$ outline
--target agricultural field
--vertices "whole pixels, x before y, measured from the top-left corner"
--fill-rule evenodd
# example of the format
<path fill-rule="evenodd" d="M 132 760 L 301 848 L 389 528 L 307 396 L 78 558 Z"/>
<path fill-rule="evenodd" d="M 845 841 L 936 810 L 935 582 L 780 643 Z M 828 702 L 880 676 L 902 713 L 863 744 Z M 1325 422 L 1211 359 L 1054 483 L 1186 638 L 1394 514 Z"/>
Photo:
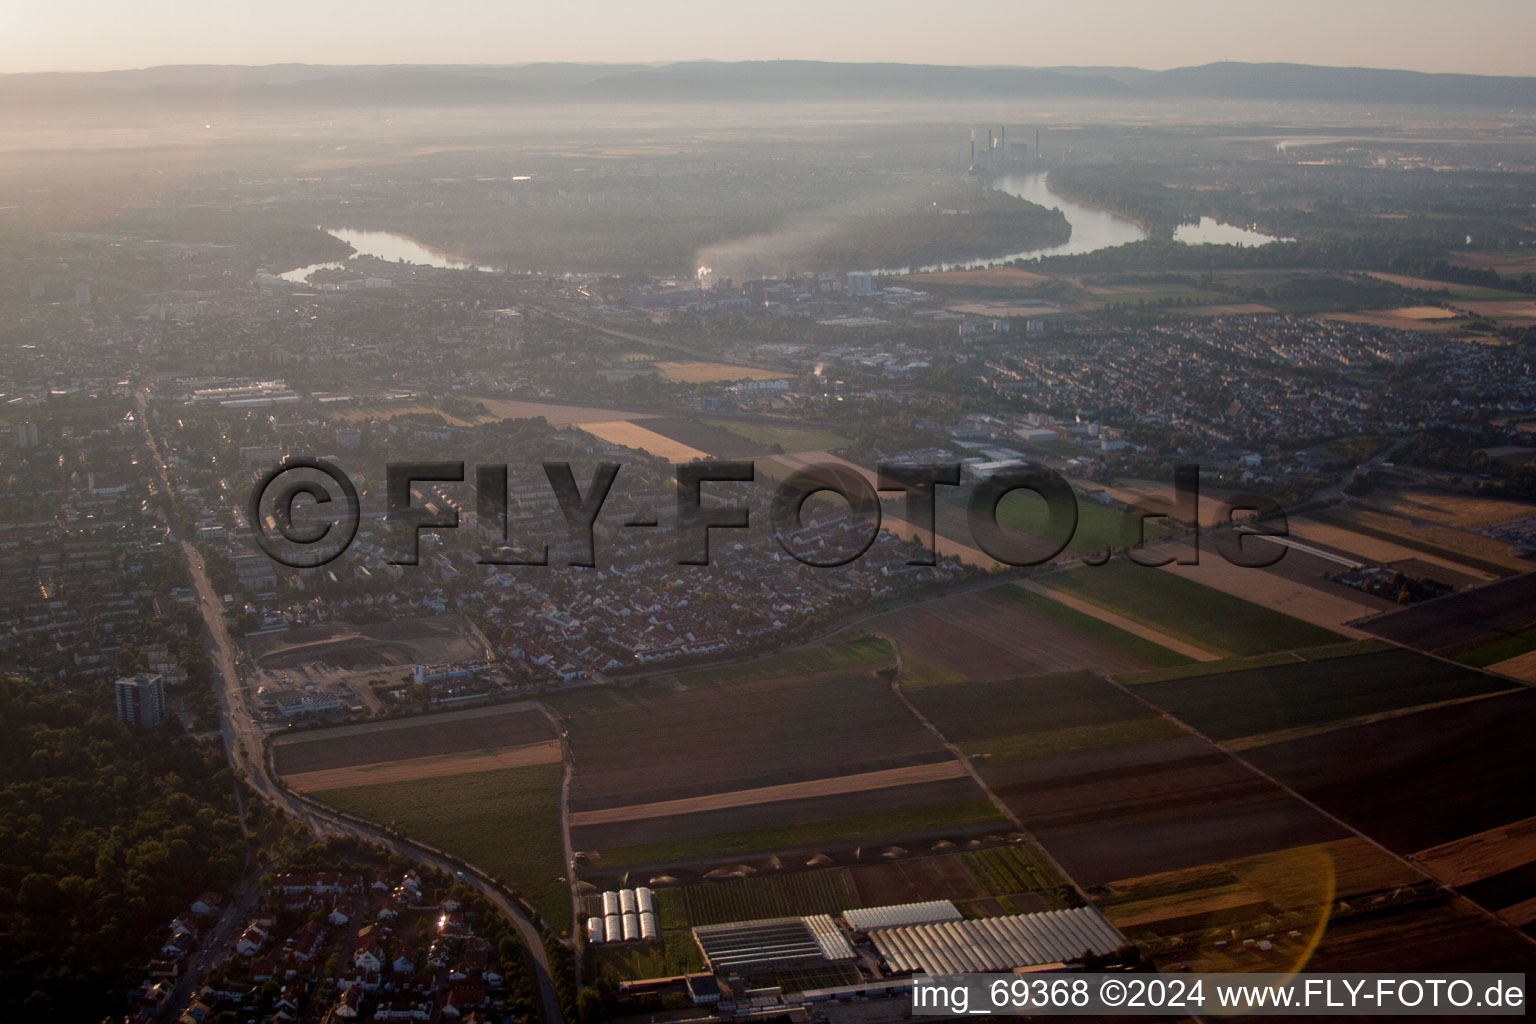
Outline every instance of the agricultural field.
<path fill-rule="evenodd" d="M 1306 648 L 1238 658 L 1232 658 L 1162 669 L 1153 669 L 1114 676 L 1115 681 L 1127 686 L 1227 673 L 1278 665 L 1287 665 L 1307 661 L 1317 661 L 1398 650 L 1398 646 L 1380 638 L 1368 638 L 1310 648 Z"/>
<path fill-rule="evenodd" d="M 1025 843 L 1006 846 L 995 846 L 959 855 L 974 877 L 979 880 L 1003 914 L 1022 913 L 1066 907 L 1076 896 L 1069 882 L 1036 847 Z"/>
<path fill-rule="evenodd" d="M 1488 670 L 1521 682 L 1531 684 L 1536 684 L 1536 650 L 1487 665 Z"/>
<path fill-rule="evenodd" d="M 1447 937 L 1458 944 L 1453 958 L 1460 969 L 1530 969 L 1531 951 L 1512 932 L 1489 921 L 1464 901 L 1437 894 L 1409 865 L 1354 837 L 1113 882 L 1092 891 L 1094 901 L 1109 919 L 1161 966 L 1206 971 L 1385 971 L 1445 969 L 1447 951 L 1436 946 Z M 1267 939 L 1274 947 L 1266 952 L 1233 939 Z"/>
<path fill-rule="evenodd" d="M 1510 544 L 1422 519 L 1413 519 L 1361 507 L 1329 508 L 1311 514 L 1311 519 L 1381 540 L 1494 576 L 1508 576 L 1530 571 L 1532 563 L 1518 557 Z"/>
<path fill-rule="evenodd" d="M 624 447 L 640 451 L 673 463 L 682 463 L 709 458 L 709 453 L 693 447 L 627 419 L 618 420 L 587 421 L 576 424 L 577 428 L 601 440 Z"/>
<path fill-rule="evenodd" d="M 569 892 L 564 883 L 555 880 L 565 873 L 560 804 L 562 773 L 559 763 L 509 768 L 472 774 L 325 790 L 312 795 L 338 808 L 393 828 L 409 837 L 455 854 L 525 894 L 558 934 L 571 926 Z"/>
<path fill-rule="evenodd" d="M 1319 545 L 1350 556 L 1359 561 L 1389 566 L 1417 562 L 1425 567 L 1416 574 L 1425 575 L 1458 588 L 1499 578 L 1500 574 L 1445 557 L 1438 556 L 1406 545 L 1379 533 L 1368 534 L 1310 516 L 1289 519 L 1288 527 L 1290 536 L 1306 543 Z"/>
<path fill-rule="evenodd" d="M 1082 885 L 1093 885 L 1131 874 L 1165 871 L 1336 838 L 1341 830 L 1289 794 L 1105 680 L 1087 671 L 1027 679 L 962 683 L 911 691 L 909 697 L 948 739 L 970 755 L 988 787 L 1016 814 L 1057 862 Z"/>
<path fill-rule="evenodd" d="M 1199 935 L 1210 930 L 1250 922 L 1263 923 L 1268 929 L 1300 927 L 1309 934 L 1330 913 L 1332 902 L 1421 882 L 1423 878 L 1406 865 L 1363 840 L 1354 837 L 1108 883 L 1091 894 L 1097 904 L 1120 929 L 1141 938 Z"/>
<path fill-rule="evenodd" d="M 571 795 L 573 811 L 593 810 L 768 786 L 947 760 L 947 753 L 896 700 L 887 681 L 874 671 L 854 670 L 845 674 L 735 682 L 727 685 L 693 682 L 683 688 L 652 686 L 610 691 L 601 708 L 592 699 L 582 700 L 582 713 L 565 719 L 577 768 Z M 547 703 L 559 714 L 568 706 L 557 696 Z"/>
<path fill-rule="evenodd" d="M 596 854 L 594 868 L 682 861 L 976 828 L 998 820 L 996 812 L 946 749 L 907 710 L 889 688 L 889 646 L 877 637 L 855 636 L 841 644 L 790 652 L 753 664 L 681 674 L 640 687 L 575 693 L 550 701 L 568 730 L 575 766 L 570 802 L 573 845 Z"/>
<path fill-rule="evenodd" d="M 1501 653 L 1504 644 L 1536 627 L 1536 572 L 1522 575 L 1451 595 L 1373 619 L 1363 626 L 1373 634 L 1421 650 L 1435 652 L 1445 656 L 1478 658 L 1478 652 L 1496 644 L 1491 653 Z"/>
<path fill-rule="evenodd" d="M 818 673 L 833 673 L 855 669 L 874 671 L 894 665 L 894 652 L 887 640 L 870 632 L 861 631 L 823 644 L 778 652 L 745 662 L 719 667 L 707 667 L 657 677 L 674 686 L 688 688 L 801 676 Z M 609 706 L 607 699 L 599 698 L 599 706 Z"/>
<path fill-rule="evenodd" d="M 1536 711 L 1536 691 L 1523 687 L 1514 692 L 1458 703 L 1245 750 L 1244 757 L 1263 771 L 1394 851 L 1411 854 L 1536 816 L 1536 764 L 1528 755 L 1530 723 Z"/>
<path fill-rule="evenodd" d="M 848 444 L 848 439 L 832 431 L 766 422 L 722 419 L 705 419 L 706 424 L 739 436 L 756 444 L 771 448 L 775 446 L 785 452 L 800 452 L 818 450 L 834 451 Z"/>
<path fill-rule="evenodd" d="M 801 855 L 810 858 L 804 862 L 811 866 L 828 851 L 868 847 L 888 852 L 905 849 L 894 843 L 915 842 L 937 844 L 959 840 L 975 834 L 1009 828 L 989 800 L 982 798 L 949 803 L 899 807 L 870 813 L 848 815 L 803 823 L 652 843 L 606 850 L 590 861 L 590 870 L 602 872 L 631 871 L 667 866 L 736 861 L 774 851 L 782 851 L 786 859 Z M 772 811 L 759 813 L 759 818 L 771 817 Z"/>
<path fill-rule="evenodd" d="M 1536 302 L 1527 297 L 1514 301 L 1463 301 L 1460 305 L 1476 316 L 1497 321 L 1523 322 L 1536 319 Z"/>
<path fill-rule="evenodd" d="M 412 415 L 436 415 L 452 426 L 470 426 L 485 422 L 496 417 L 485 415 L 477 415 L 471 418 L 465 418 L 449 412 L 439 404 L 407 400 L 397 402 L 374 402 L 349 405 L 330 414 L 336 419 L 346 421 L 360 421 L 377 419 L 386 420 L 399 416 Z"/>
<path fill-rule="evenodd" d="M 997 679 L 1084 668 L 1111 672 L 1182 663 L 1187 660 L 1167 649 L 1012 584 L 1004 584 L 982 590 L 943 597 L 879 616 L 864 625 L 890 638 L 902 650 L 903 685 L 912 688 L 974 679 Z"/>
<path fill-rule="evenodd" d="M 1367 635 L 1351 624 L 1357 620 L 1397 607 L 1392 603 L 1335 582 L 1330 578 L 1343 568 L 1338 562 L 1298 547 L 1288 547 L 1277 564 L 1264 569 L 1234 565 L 1212 549 L 1203 551 L 1198 565 L 1168 565 L 1161 571 L 1343 636 L 1357 639 Z M 1244 549 L 1274 550 L 1274 543 L 1249 539 L 1244 542 Z"/>
<path fill-rule="evenodd" d="M 1465 324 L 1466 316 L 1450 310 L 1432 306 L 1414 306 L 1372 310 L 1350 313 L 1325 313 L 1322 318 L 1344 323 L 1361 324 L 1407 331 L 1436 332 L 1447 330 Z"/>
<path fill-rule="evenodd" d="M 1344 831 L 1284 790 L 1196 736 L 1187 735 L 1011 761 L 978 763 L 984 779 L 1068 873 L 1082 885 L 1091 886 L 1134 874 L 1150 874 L 1340 838 Z"/>
<path fill-rule="evenodd" d="M 1242 656 L 1324 644 L 1342 639 L 1337 633 L 1199 584 L 1168 571 L 1149 569 L 1118 558 L 1098 567 L 1087 566 L 1037 577 L 1038 584 L 1094 604 L 1220 656 Z"/>
<path fill-rule="evenodd" d="M 704 383 L 772 380 L 785 378 L 792 375 L 783 372 L 716 362 L 671 361 L 658 361 L 651 364 L 669 381 L 681 383 Z"/>
<path fill-rule="evenodd" d="M 467 400 L 481 404 L 494 416 L 500 419 L 545 419 L 551 427 L 561 428 L 591 422 L 622 420 L 643 420 L 651 418 L 653 414 L 638 413 L 609 409 L 527 401 L 477 395 L 465 396 Z"/>
<path fill-rule="evenodd" d="M 1161 740 L 1183 735 L 1178 725 L 1148 711 L 1142 703 L 1087 671 L 997 681 L 973 682 L 912 690 L 908 698 L 952 743 L 985 766 Z"/>
<path fill-rule="evenodd" d="M 757 459 L 769 453 L 770 446 L 737 431 L 726 429 L 706 420 L 680 416 L 664 416 L 645 421 L 646 427 L 679 443 L 694 449 L 707 452 L 711 457 L 726 459 Z"/>
<path fill-rule="evenodd" d="M 1407 650 L 1396 650 L 1262 667 L 1140 684 L 1135 693 L 1214 740 L 1225 741 L 1279 734 L 1299 735 L 1338 727 L 1374 716 L 1474 697 L 1510 688 L 1506 681 Z"/>
<path fill-rule="evenodd" d="M 1536 650 L 1536 629 L 1528 629 L 1520 632 L 1494 639 L 1456 654 L 1456 660 L 1471 666 L 1498 670 L 1497 666 L 1519 661 L 1522 657 Z"/>
<path fill-rule="evenodd" d="M 1143 519 L 1129 514 L 1119 506 L 1108 506 L 1078 494 L 1077 500 L 1078 516 L 1076 528 L 1065 550 L 1072 553 L 1097 555 L 1109 547 L 1119 549 L 1142 534 L 1141 539 L 1151 542 L 1177 533 L 1162 519 Z M 1044 501 L 1032 493 L 1020 491 L 1006 496 L 997 507 L 997 520 L 1000 526 L 1038 536 L 1042 535 L 1048 523 L 1048 511 Z M 967 498 L 952 496 L 940 502 L 965 516 Z"/>
<path fill-rule="evenodd" d="M 1536 504 L 1420 490 L 1375 490 L 1369 497 L 1367 505 L 1393 515 L 1431 520 L 1459 529 L 1474 530 L 1536 515 Z"/>
<path fill-rule="evenodd" d="M 433 770 L 460 760 L 470 765 L 479 759 L 524 751 L 547 752 L 556 735 L 550 722 L 537 705 L 524 703 L 416 718 L 385 721 L 305 732 L 274 739 L 271 749 L 276 770 L 290 785 L 305 789 L 304 777 L 321 773 L 377 769 L 398 774 L 395 765 L 413 765 L 423 769 L 422 776 L 451 773 Z M 559 761 L 557 748 L 552 759 Z"/>
<path fill-rule="evenodd" d="M 776 917 L 821 914 L 835 915 L 846 909 L 868 905 L 859 898 L 850 869 L 839 867 L 769 875 L 759 875 L 656 890 L 657 903 L 674 904 L 676 915 L 690 927 Z"/>
<path fill-rule="evenodd" d="M 1321 972 L 1427 972 L 1508 970 L 1530 974 L 1536 967 L 1532 946 L 1512 930 L 1490 920 L 1465 898 L 1451 897 L 1424 901 L 1383 911 L 1356 913 L 1332 919 L 1308 962 L 1309 970 Z"/>
<path fill-rule="evenodd" d="M 1419 866 L 1447 885 L 1462 886 L 1510 871 L 1536 861 L 1536 818 L 1528 818 L 1418 852 L 1414 859 Z"/>

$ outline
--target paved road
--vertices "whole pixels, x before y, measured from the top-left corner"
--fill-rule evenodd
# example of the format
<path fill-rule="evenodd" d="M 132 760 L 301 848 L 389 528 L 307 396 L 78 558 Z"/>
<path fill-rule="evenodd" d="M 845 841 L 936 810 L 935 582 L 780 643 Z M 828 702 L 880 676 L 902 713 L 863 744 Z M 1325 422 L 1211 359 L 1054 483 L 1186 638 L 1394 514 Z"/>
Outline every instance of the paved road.
<path fill-rule="evenodd" d="M 216 595 L 199 554 L 188 540 L 175 538 L 186 560 L 208 633 L 210 650 L 216 668 L 215 681 L 223 740 L 231 762 L 259 795 L 312 827 L 320 835 L 357 836 L 432 868 L 457 876 L 480 892 L 513 922 L 534 957 L 546 1024 L 562 1024 L 563 1019 L 541 934 L 524 913 L 499 887 L 415 844 L 387 834 L 374 827 L 343 819 L 324 807 L 303 800 L 279 786 L 270 773 L 264 753 L 263 732 L 248 702 L 249 696 L 241 683 L 236 650 Z M 149 430 L 143 393 L 134 396 L 161 488 L 170 495 L 169 476 L 160 450 Z"/>

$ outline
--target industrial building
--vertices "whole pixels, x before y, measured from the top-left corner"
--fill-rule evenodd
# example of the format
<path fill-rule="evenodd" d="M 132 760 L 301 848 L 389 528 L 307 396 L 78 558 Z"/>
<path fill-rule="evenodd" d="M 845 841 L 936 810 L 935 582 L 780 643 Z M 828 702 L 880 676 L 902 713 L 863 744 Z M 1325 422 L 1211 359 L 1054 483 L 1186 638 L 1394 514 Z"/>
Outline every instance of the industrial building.
<path fill-rule="evenodd" d="M 871 929 L 868 934 L 892 973 L 986 973 L 1070 963 L 1087 955 L 1106 956 L 1130 944 L 1092 905 L 1075 908 L 1030 914 Z"/>

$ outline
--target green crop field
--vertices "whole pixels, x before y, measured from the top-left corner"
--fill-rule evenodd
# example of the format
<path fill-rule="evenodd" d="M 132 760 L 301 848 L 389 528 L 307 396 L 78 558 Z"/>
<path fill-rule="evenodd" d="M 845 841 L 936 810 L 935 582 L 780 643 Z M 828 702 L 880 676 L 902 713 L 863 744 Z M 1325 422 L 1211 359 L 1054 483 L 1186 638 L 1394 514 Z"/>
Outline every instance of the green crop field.
<path fill-rule="evenodd" d="M 1104 566 L 1080 568 L 1039 577 L 1040 583 L 1103 607 L 1170 636 L 1225 656 L 1244 656 L 1337 643 L 1341 638 L 1331 631 L 1201 585 L 1170 572 L 1148 569 L 1121 559 L 1113 559 Z"/>
<path fill-rule="evenodd" d="M 1077 499 L 1078 521 L 1067 550 L 1084 554 L 1096 554 L 1111 546 L 1117 549 L 1124 547 L 1128 538 L 1135 539 L 1135 530 L 1144 526 L 1144 539 L 1150 541 L 1174 535 L 1177 531 L 1168 526 L 1166 520 L 1155 518 L 1140 521 L 1117 506 L 1107 506 L 1078 495 Z M 997 506 L 998 525 L 1041 536 L 1049 520 L 1046 503 L 1034 494 L 1021 491 L 1006 496 Z M 946 497 L 964 513 L 969 499 L 959 494 Z"/>
<path fill-rule="evenodd" d="M 849 439 L 832 431 L 775 424 L 724 419 L 705 419 L 705 423 L 762 445 L 775 446 L 788 453 L 814 451 L 834 451 L 849 444 Z"/>
<path fill-rule="evenodd" d="M 1536 628 L 1515 634 L 1502 637 L 1454 656 L 1456 660 L 1466 665 L 1483 668 L 1536 650 Z"/>
<path fill-rule="evenodd" d="M 988 800 L 969 800 L 914 808 L 881 811 L 828 820 L 605 850 L 590 866 L 595 870 L 614 871 L 645 865 L 661 866 L 795 850 L 895 840 L 905 836 L 933 833 L 962 832 L 1002 821 L 995 807 Z"/>
<path fill-rule="evenodd" d="M 492 876 L 524 893 L 556 931 L 570 929 L 569 890 L 555 879 L 565 873 L 560 810 L 562 767 L 557 764 L 507 768 L 493 771 L 322 791 L 312 795 L 345 811 L 394 828 L 409 837 L 458 855 Z"/>
<path fill-rule="evenodd" d="M 971 871 L 994 897 L 1029 892 L 1037 893 L 1052 910 L 1065 906 L 1061 891 L 1067 880 L 1033 847 L 1015 845 L 995 847 L 960 855 Z"/>
<path fill-rule="evenodd" d="M 988 682 L 969 681 L 910 691 L 909 698 L 950 741 L 977 760 L 984 773 L 994 764 L 1149 742 L 1180 735 L 1182 729 L 1092 673 L 1076 672 Z"/>

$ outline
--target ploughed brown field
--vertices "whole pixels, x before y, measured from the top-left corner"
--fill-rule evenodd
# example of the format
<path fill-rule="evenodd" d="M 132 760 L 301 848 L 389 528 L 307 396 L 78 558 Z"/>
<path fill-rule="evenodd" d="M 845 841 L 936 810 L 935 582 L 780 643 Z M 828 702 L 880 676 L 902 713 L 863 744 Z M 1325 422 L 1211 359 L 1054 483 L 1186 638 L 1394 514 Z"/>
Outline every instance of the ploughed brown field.
<path fill-rule="evenodd" d="M 955 679 L 993 680 L 1086 668 L 1112 674 L 1147 667 L 1147 662 L 986 590 L 931 601 L 884 615 L 869 625 L 897 642 L 903 655 L 904 679 L 919 681 L 927 674 L 942 677 L 936 681 Z"/>
<path fill-rule="evenodd" d="M 1409 854 L 1536 815 L 1536 761 L 1530 757 L 1531 724 L 1536 714 L 1536 690 L 1524 690 L 1414 713 L 1248 750 L 1244 755 L 1255 765 L 1395 851 Z"/>
<path fill-rule="evenodd" d="M 1530 572 L 1376 618 L 1364 626 L 1371 633 L 1421 650 L 1442 651 L 1521 632 L 1536 623 L 1536 572 Z"/>
<path fill-rule="evenodd" d="M 1191 736 L 983 768 L 989 786 L 1015 811 L 1065 869 L 1081 884 L 1094 885 L 1133 873 L 1154 873 L 1343 837 L 1345 831 L 1286 792 L 1198 738 Z"/>
<path fill-rule="evenodd" d="M 285 777 L 394 762 L 451 755 L 490 756 L 507 750 L 556 739 L 551 722 L 536 705 L 522 704 L 449 713 L 425 718 L 378 722 L 314 731 L 273 741 L 273 757 L 277 773 Z"/>
<path fill-rule="evenodd" d="M 925 783 L 947 781 L 966 776 L 961 763 L 951 760 L 808 781 L 753 788 L 681 799 L 657 801 L 571 814 L 572 826 L 607 825 L 673 815 L 695 815 L 713 811 L 821 797 L 843 796 Z"/>
<path fill-rule="evenodd" d="M 757 804 L 736 805 L 720 809 L 616 821 L 572 827 L 573 846 L 585 850 L 610 850 L 623 847 L 637 847 L 697 837 L 731 835 L 775 827 L 800 825 L 984 799 L 969 775 L 940 781 L 872 789 L 835 796 L 816 796 Z"/>
<path fill-rule="evenodd" d="M 1085 887 L 1127 877 L 1173 870 L 1339 838 L 1345 831 L 1298 799 L 1196 735 L 1186 733 L 1114 684 L 1085 671 L 1016 680 L 962 683 L 911 691 L 910 697 L 943 733 L 973 756 L 987 786 L 1012 810 L 1072 877 Z"/>
<path fill-rule="evenodd" d="M 379 762 L 368 764 L 285 775 L 285 781 L 295 789 L 317 791 L 401 782 L 560 762 L 561 754 L 558 740 L 547 741 L 506 748 L 489 753 L 448 754 Z"/>
<path fill-rule="evenodd" d="M 887 814 L 909 818 L 912 811 L 940 805 L 985 804 L 985 796 L 948 751 L 891 692 L 888 673 L 867 667 L 818 671 L 754 681 L 720 682 L 691 675 L 679 683 L 574 695 L 561 702 L 575 766 L 569 804 L 574 846 L 587 851 L 646 846 L 698 837 L 721 836 Z"/>
<path fill-rule="evenodd" d="M 883 677 L 871 671 L 851 671 L 730 684 L 697 684 L 687 689 L 659 686 L 607 693 L 605 705 L 570 712 L 567 723 L 576 767 L 570 803 L 573 812 L 668 800 L 949 760 L 949 752 L 900 705 Z"/>
<path fill-rule="evenodd" d="M 891 905 L 940 899 L 959 901 L 989 897 L 988 891 L 956 855 L 916 858 L 864 865 L 851 869 L 851 876 L 861 902 L 868 906 Z"/>

